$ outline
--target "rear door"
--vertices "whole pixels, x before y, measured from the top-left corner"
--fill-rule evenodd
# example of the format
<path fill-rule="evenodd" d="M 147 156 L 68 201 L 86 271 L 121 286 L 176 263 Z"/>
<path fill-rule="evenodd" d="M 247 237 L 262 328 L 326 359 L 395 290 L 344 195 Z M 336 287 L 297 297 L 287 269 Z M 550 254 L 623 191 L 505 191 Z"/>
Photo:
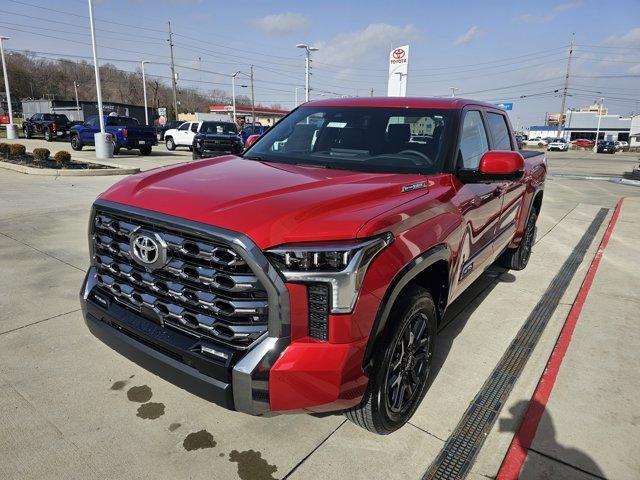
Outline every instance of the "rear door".
<path fill-rule="evenodd" d="M 514 236 L 525 192 L 525 185 L 521 180 L 516 181 L 508 181 L 500 182 L 499 187 L 501 191 L 501 208 L 500 219 L 496 229 L 494 250 L 498 253 L 502 251 L 508 244 Z M 511 133 L 511 129 L 507 116 L 502 112 L 498 110 L 494 111 L 488 109 L 485 113 L 486 121 L 490 134 L 491 150 L 518 150 Z"/>
<path fill-rule="evenodd" d="M 460 291 L 475 279 L 486 268 L 487 264 L 493 257 L 493 243 L 500 214 L 502 201 L 501 194 L 501 186 L 497 181 L 488 183 L 472 183 L 462 184 L 456 199 L 461 212 L 464 218 L 466 229 L 459 254 L 458 271 L 456 280 Z M 463 112 L 463 117 L 457 153 L 458 159 L 458 168 L 472 171 L 478 169 L 482 155 L 490 149 L 490 141 L 481 109 L 471 108 Z"/>

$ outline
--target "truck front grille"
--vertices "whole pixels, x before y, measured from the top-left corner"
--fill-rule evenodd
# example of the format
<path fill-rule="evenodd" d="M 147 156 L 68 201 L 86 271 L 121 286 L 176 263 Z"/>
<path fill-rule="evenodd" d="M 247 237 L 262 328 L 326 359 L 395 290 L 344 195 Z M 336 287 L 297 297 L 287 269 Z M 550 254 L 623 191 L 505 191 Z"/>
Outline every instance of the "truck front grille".
<path fill-rule="evenodd" d="M 114 301 L 165 327 L 172 328 L 195 337 L 203 337 L 240 349 L 247 349 L 267 331 L 268 301 L 266 290 L 239 253 L 220 239 L 200 236 L 190 232 L 156 225 L 146 220 L 123 214 L 98 211 L 93 219 L 93 258 L 97 271 L 96 280 L 101 292 Z M 167 263 L 153 271 L 134 262 L 131 250 L 131 238 L 139 231 L 151 232 L 162 239 L 167 249 Z"/>

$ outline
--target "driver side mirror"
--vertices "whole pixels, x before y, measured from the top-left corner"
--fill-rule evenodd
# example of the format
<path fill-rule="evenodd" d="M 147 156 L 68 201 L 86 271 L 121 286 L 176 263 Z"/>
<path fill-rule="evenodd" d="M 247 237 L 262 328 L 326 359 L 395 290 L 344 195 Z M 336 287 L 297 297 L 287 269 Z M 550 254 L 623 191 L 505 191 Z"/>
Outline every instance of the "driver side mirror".
<path fill-rule="evenodd" d="M 519 152 L 513 151 L 487 151 L 482 156 L 477 170 L 460 170 L 458 176 L 463 182 L 470 183 L 476 183 L 500 181 L 515 181 L 520 179 L 524 174 L 524 158 Z"/>

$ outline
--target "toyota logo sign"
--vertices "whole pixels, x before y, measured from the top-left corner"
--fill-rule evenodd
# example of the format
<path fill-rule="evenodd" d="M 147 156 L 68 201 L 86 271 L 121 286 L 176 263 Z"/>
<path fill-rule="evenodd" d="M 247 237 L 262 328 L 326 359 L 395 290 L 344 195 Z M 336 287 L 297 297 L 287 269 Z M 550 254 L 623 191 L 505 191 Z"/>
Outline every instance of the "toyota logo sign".
<path fill-rule="evenodd" d="M 167 246 L 163 239 L 157 233 L 142 231 L 137 231 L 131 236 L 130 245 L 130 256 L 135 262 L 150 270 L 160 268 L 166 264 L 167 258 Z"/>
<path fill-rule="evenodd" d="M 404 57 L 405 56 L 405 52 L 402 48 L 398 48 L 393 51 L 393 57 L 396 59 L 400 59 Z"/>

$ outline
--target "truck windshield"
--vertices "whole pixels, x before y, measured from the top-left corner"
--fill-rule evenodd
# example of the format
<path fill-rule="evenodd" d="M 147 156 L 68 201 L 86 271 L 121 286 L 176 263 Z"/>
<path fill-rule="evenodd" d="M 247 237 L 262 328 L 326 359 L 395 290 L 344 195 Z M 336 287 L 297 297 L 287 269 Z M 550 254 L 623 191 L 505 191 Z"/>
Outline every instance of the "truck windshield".
<path fill-rule="evenodd" d="M 137 119 L 129 117 L 115 117 L 107 116 L 107 126 L 120 126 L 124 127 L 137 126 L 139 125 Z"/>
<path fill-rule="evenodd" d="M 205 121 L 202 126 L 200 132 L 207 134 L 237 134 L 237 128 L 235 124 L 228 122 L 215 122 Z"/>
<path fill-rule="evenodd" d="M 408 173 L 433 173 L 441 171 L 444 161 L 446 147 L 452 128 L 451 111 L 428 109 L 343 107 L 309 107 L 299 108 L 272 128 L 246 152 L 245 158 L 273 162 L 301 164 L 320 167 L 377 172 Z"/>

